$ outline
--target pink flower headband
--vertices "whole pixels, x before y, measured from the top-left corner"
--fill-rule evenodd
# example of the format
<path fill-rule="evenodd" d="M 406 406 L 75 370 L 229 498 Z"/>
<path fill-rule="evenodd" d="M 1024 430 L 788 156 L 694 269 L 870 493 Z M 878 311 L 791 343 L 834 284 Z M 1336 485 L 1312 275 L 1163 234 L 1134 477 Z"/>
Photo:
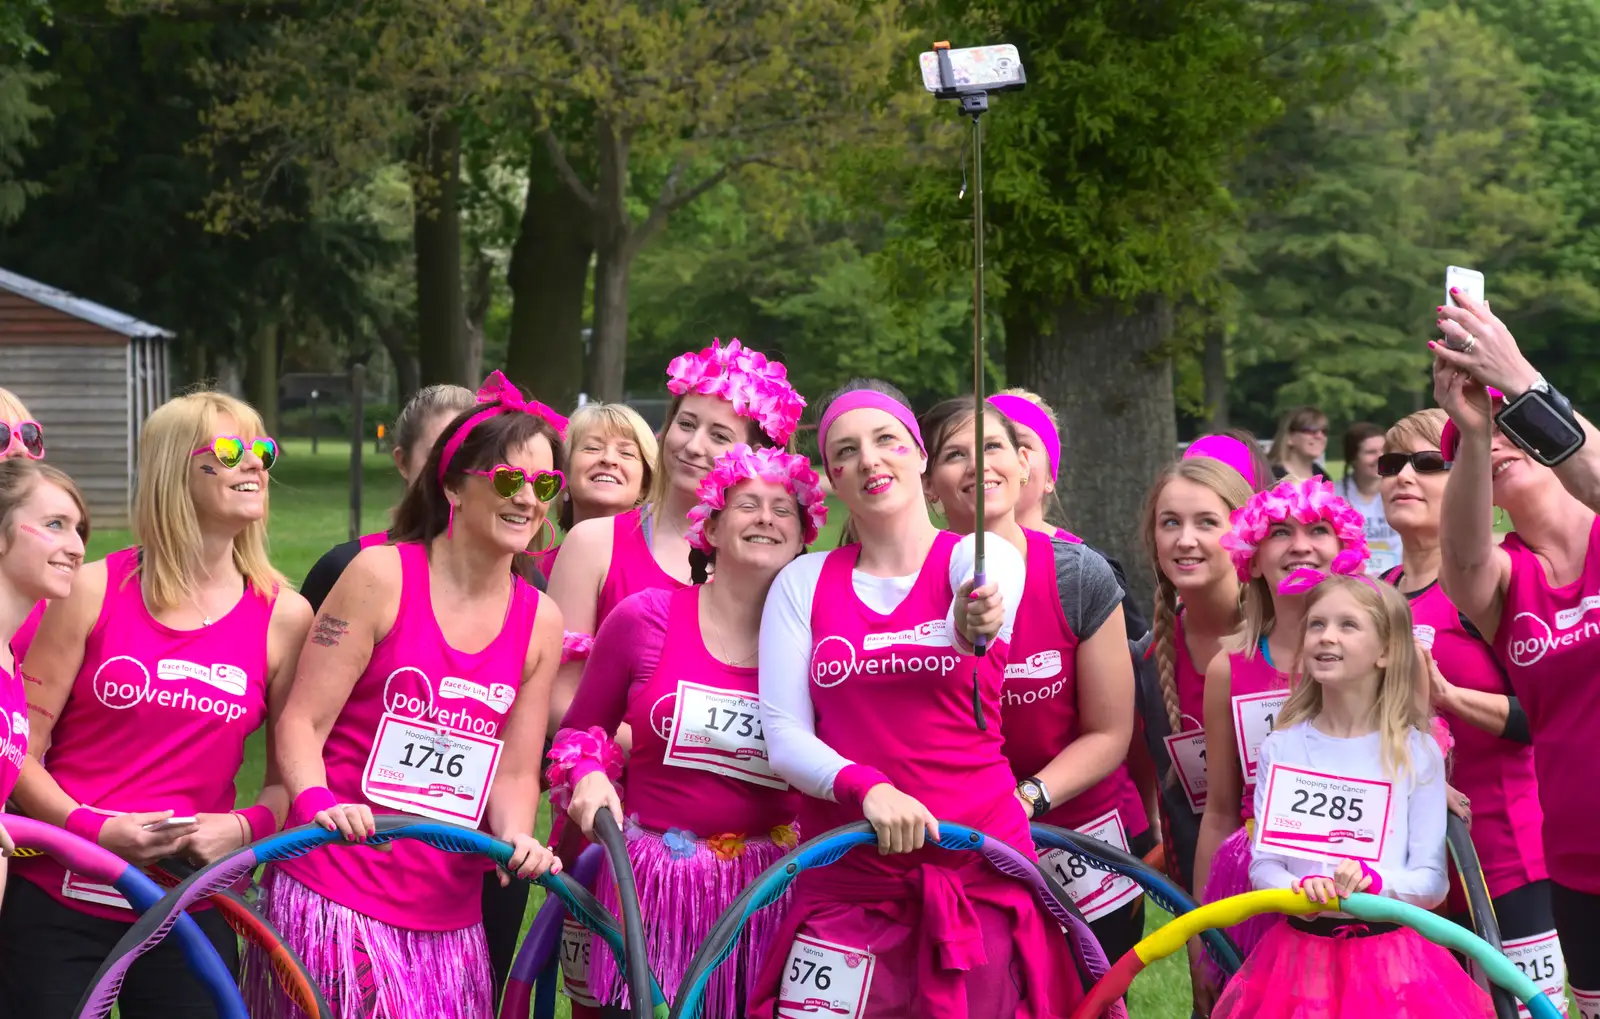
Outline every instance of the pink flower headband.
<path fill-rule="evenodd" d="M 724 348 L 718 340 L 698 353 L 686 353 L 672 360 L 667 367 L 669 391 L 678 396 L 691 392 L 729 400 L 737 414 L 755 420 L 775 444 L 786 444 L 797 427 L 806 403 L 788 380 L 785 365 L 744 347 L 736 337 Z"/>
<path fill-rule="evenodd" d="M 1256 476 L 1255 457 L 1247 445 L 1242 441 L 1227 435 L 1213 434 L 1196 439 L 1185 450 L 1181 459 L 1202 457 L 1212 459 L 1232 468 L 1242 476 L 1252 489 L 1259 488 L 1259 480 Z"/>
<path fill-rule="evenodd" d="M 1350 562 L 1363 567 L 1369 557 L 1364 517 L 1338 494 L 1331 483 L 1318 477 L 1301 482 L 1285 480 L 1270 490 L 1255 493 L 1247 503 L 1231 515 L 1231 531 L 1221 537 L 1220 542 L 1229 553 L 1241 584 L 1250 582 L 1250 568 L 1259 546 L 1267 538 L 1273 524 L 1293 519 L 1305 526 L 1323 520 L 1332 525 L 1343 548 L 1332 564 L 1335 572 L 1348 573 Z"/>
<path fill-rule="evenodd" d="M 519 390 L 497 369 L 487 377 L 477 393 L 477 403 L 485 408 L 469 418 L 449 439 L 442 453 L 438 470 L 438 479 L 443 482 L 449 465 L 471 431 L 481 423 L 501 413 L 518 412 L 531 414 L 551 424 L 560 439 L 565 439 L 568 419 L 537 400 L 523 400 Z"/>
<path fill-rule="evenodd" d="M 826 470 L 828 466 L 827 453 L 827 437 L 832 424 L 840 417 L 854 410 L 863 409 L 877 409 L 891 415 L 905 428 L 925 458 L 926 448 L 916 419 L 911 410 L 887 394 L 874 390 L 857 390 L 841 395 L 830 403 L 819 424 L 818 431 L 819 455 Z"/>
<path fill-rule="evenodd" d="M 803 544 L 808 546 L 814 542 L 827 517 L 827 508 L 818 475 L 812 470 L 806 457 L 773 448 L 753 450 L 747 444 L 740 443 L 718 457 L 712 469 L 701 482 L 698 491 L 699 504 L 688 512 L 690 527 L 685 536 L 690 546 L 709 555 L 713 550 L 705 535 L 705 525 L 713 513 L 725 509 L 727 492 L 746 480 L 759 480 L 780 485 L 798 501 L 803 520 Z"/>
<path fill-rule="evenodd" d="M 1334 560 L 1327 572 L 1308 567 L 1299 567 L 1289 574 L 1278 586 L 1278 593 L 1284 595 L 1298 595 L 1307 593 L 1336 575 L 1359 580 L 1376 590 L 1378 585 L 1364 573 L 1365 564 L 1363 560 L 1341 552 Z"/>
<path fill-rule="evenodd" d="M 1060 444 L 1059 433 L 1044 410 L 1032 402 L 1022 397 L 1008 394 L 999 394 L 988 398 L 987 402 L 1013 423 L 1028 428 L 1037 434 L 1047 454 L 1052 482 L 1057 480 L 1060 457 Z"/>

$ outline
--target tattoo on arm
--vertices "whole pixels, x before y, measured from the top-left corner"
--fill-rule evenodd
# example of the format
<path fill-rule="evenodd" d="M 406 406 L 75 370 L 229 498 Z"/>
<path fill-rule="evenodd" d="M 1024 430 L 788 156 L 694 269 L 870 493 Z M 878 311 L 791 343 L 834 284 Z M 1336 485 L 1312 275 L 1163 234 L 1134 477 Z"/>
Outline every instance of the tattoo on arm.
<path fill-rule="evenodd" d="M 336 646 L 349 630 L 347 621 L 325 615 L 319 615 L 311 635 L 311 640 L 320 646 L 329 647 Z"/>

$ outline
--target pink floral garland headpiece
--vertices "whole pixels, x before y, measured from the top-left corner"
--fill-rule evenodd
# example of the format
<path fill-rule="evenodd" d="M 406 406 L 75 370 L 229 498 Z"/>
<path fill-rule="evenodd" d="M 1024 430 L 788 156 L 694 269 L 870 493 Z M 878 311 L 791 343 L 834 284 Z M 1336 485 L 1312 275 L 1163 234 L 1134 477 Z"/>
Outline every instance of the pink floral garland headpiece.
<path fill-rule="evenodd" d="M 1250 582 L 1250 568 L 1259 546 L 1266 538 L 1273 524 L 1292 519 L 1304 525 L 1325 521 L 1332 525 L 1343 548 L 1332 565 L 1335 572 L 1349 573 L 1351 564 L 1362 568 L 1369 557 L 1364 517 L 1338 494 L 1331 483 L 1318 477 L 1300 482 L 1286 480 L 1269 490 L 1255 493 L 1248 502 L 1231 514 L 1231 531 L 1221 537 L 1221 544 L 1228 551 L 1241 584 Z"/>
<path fill-rule="evenodd" d="M 713 513 L 725 509 L 727 492 L 740 483 L 749 480 L 760 480 L 781 485 L 799 502 L 803 523 L 803 545 L 813 544 L 827 518 L 827 507 L 818 477 L 805 456 L 786 453 L 776 448 L 751 449 L 748 445 L 740 443 L 718 457 L 711 470 L 700 484 L 698 491 L 699 504 L 690 510 L 687 516 L 690 523 L 686 538 L 691 546 L 709 555 L 713 551 L 705 536 L 705 524 Z"/>
<path fill-rule="evenodd" d="M 796 429 L 806 405 L 804 400 L 788 380 L 785 366 L 781 362 L 769 361 L 764 354 L 744 347 L 736 337 L 724 348 L 718 339 L 698 353 L 686 353 L 672 360 L 667 367 L 669 391 L 676 395 L 694 393 L 718 397 L 729 401 L 737 414 L 755 420 L 775 444 L 785 445 Z"/>

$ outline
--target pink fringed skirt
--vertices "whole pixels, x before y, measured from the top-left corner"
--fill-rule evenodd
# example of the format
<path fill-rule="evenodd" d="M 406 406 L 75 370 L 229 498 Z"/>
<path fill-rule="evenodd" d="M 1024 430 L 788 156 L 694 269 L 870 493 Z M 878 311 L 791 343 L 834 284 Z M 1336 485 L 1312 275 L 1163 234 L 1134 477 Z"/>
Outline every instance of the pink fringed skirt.
<path fill-rule="evenodd" d="M 1248 822 L 1223 841 L 1214 854 L 1202 902 L 1209 903 L 1253 891 L 1249 871 L 1252 860 L 1252 844 L 1253 822 Z M 1238 947 L 1242 956 L 1248 958 L 1253 948 L 1262 941 L 1266 934 L 1284 922 L 1282 914 L 1269 913 L 1258 915 L 1226 930 Z M 1225 978 L 1221 971 L 1206 953 L 1205 964 L 1215 986 L 1221 986 Z"/>
<path fill-rule="evenodd" d="M 798 843 L 794 829 L 776 829 L 780 841 L 769 838 L 693 840 L 676 831 L 663 835 L 630 823 L 627 834 L 652 969 L 667 999 L 674 998 L 688 967 L 717 920 L 753 880 Z M 755 913 L 742 931 L 737 948 L 713 974 L 705 989 L 704 1019 L 736 1019 L 743 1016 L 748 984 L 768 951 L 791 896 L 787 891 L 783 897 Z M 610 950 L 600 938 L 592 938 L 589 990 L 601 1002 L 630 1007 L 625 978 Z M 610 865 L 602 865 L 595 890 L 598 898 L 616 916 L 622 915 Z"/>
<path fill-rule="evenodd" d="M 338 1019 L 484 1019 L 494 1012 L 493 980 L 482 923 L 454 931 L 411 931 L 387 925 L 321 896 L 278 869 L 270 866 L 262 882 L 262 906 L 266 916 L 300 957 Z M 242 959 L 241 986 L 251 1019 L 309 1019 L 277 986 L 268 954 L 250 945 Z"/>

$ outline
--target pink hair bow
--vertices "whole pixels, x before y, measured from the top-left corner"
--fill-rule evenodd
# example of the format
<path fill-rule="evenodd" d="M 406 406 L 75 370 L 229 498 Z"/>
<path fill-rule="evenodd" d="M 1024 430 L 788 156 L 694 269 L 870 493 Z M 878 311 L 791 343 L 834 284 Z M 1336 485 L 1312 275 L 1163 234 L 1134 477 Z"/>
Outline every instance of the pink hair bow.
<path fill-rule="evenodd" d="M 532 414 L 545 420 L 553 426 L 561 439 L 565 441 L 569 418 L 561 415 L 548 406 L 537 400 L 524 400 L 521 393 L 499 370 L 495 370 L 484 381 L 477 393 L 478 404 L 499 403 L 509 409 Z"/>
<path fill-rule="evenodd" d="M 1282 595 L 1297 595 L 1307 593 L 1336 574 L 1363 580 L 1369 584 L 1373 583 L 1364 571 L 1366 556 L 1357 550 L 1347 549 L 1338 554 L 1330 565 L 1330 571 L 1326 572 L 1309 567 L 1300 567 L 1289 574 L 1278 586 L 1278 593 Z"/>

